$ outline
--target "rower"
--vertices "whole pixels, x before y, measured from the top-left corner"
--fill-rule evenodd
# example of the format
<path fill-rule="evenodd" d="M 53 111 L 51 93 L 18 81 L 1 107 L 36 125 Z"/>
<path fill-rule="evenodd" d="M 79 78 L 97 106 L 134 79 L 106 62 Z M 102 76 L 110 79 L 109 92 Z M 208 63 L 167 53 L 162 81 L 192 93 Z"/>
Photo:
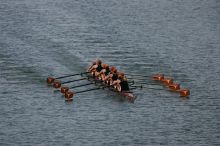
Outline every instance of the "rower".
<path fill-rule="evenodd" d="M 110 73 L 110 69 L 108 64 L 103 64 L 103 69 L 96 75 L 98 76 L 100 80 L 104 80 L 106 76 L 108 76 Z"/>
<path fill-rule="evenodd" d="M 112 83 L 118 79 L 118 77 L 117 70 L 114 66 L 110 68 L 110 72 L 109 75 L 106 76 L 104 80 L 106 82 L 108 83 L 106 84 L 112 85 Z"/>
<path fill-rule="evenodd" d="M 103 69 L 102 65 L 102 61 L 99 59 L 97 59 L 96 62 L 96 64 L 92 66 L 89 70 L 89 73 L 90 71 L 93 76 L 97 76 L 102 69 Z"/>
<path fill-rule="evenodd" d="M 119 85 L 120 83 L 119 90 L 120 92 L 127 91 L 131 90 L 129 89 L 129 85 L 126 77 L 124 75 L 119 77 L 120 82 Z"/>
<path fill-rule="evenodd" d="M 92 68 L 96 65 L 96 62 L 94 60 L 91 65 L 87 70 L 87 72 L 91 72 Z"/>
<path fill-rule="evenodd" d="M 129 85 L 127 79 L 124 74 L 125 73 L 119 73 L 118 78 L 116 81 L 114 81 L 112 85 L 114 85 L 114 87 L 117 91 L 121 92 L 125 91 L 123 92 L 128 91 L 129 91 Z"/>

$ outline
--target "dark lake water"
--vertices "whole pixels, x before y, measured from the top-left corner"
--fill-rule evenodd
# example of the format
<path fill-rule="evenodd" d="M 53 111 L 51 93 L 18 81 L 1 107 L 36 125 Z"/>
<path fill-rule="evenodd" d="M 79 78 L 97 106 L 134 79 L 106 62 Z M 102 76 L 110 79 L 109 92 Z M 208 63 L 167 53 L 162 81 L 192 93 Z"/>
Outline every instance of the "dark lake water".
<path fill-rule="evenodd" d="M 190 0 L 186 1 L 178 0 L 67 0 L 0 0 L 0 139 L 0 145 L 58 145 L 92 145 L 96 146 L 103 145 L 145 145 L 156 146 L 160 145 L 175 146 L 220 146 L 220 27 L 220 0 Z M 134 104 L 120 100 L 120 97 L 106 90 L 99 90 L 76 95 L 73 102 L 69 103 L 64 102 L 64 97 L 47 86 L 45 80 L 47 76 L 52 75 L 56 76 L 75 73 L 84 72 L 87 66 L 98 56 L 105 62 L 115 66 L 120 70 L 132 74 L 151 75 L 155 73 L 163 73 L 174 78 L 182 87 L 191 89 L 191 94 L 189 99 L 180 98 L 178 94 L 163 90 L 134 90 L 138 97 Z M 153 81 L 145 80 L 146 84 Z M 83 86 L 82 90 L 88 88 Z"/>

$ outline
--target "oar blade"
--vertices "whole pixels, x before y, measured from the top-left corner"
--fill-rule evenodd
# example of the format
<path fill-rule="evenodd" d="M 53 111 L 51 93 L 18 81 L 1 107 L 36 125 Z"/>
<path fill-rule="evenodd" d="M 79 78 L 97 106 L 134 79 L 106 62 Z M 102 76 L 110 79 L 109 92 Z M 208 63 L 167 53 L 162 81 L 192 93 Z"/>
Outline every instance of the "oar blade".
<path fill-rule="evenodd" d="M 164 78 L 164 74 L 155 74 L 157 75 L 153 75 L 153 80 L 158 81 L 162 81 Z"/>
<path fill-rule="evenodd" d="M 73 92 L 69 91 L 65 93 L 65 97 L 66 99 L 70 99 L 73 98 L 74 94 Z"/>
<path fill-rule="evenodd" d="M 173 79 L 171 78 L 165 78 L 167 79 L 163 79 L 162 81 L 166 86 L 170 86 L 168 85 L 173 84 Z"/>
<path fill-rule="evenodd" d="M 55 79 L 56 78 L 50 77 L 48 77 L 47 80 L 47 84 L 49 84 L 49 85 L 53 83 Z"/>
<path fill-rule="evenodd" d="M 53 87 L 56 88 L 60 88 L 61 86 L 61 82 L 60 81 L 56 81 L 53 83 Z"/>
<path fill-rule="evenodd" d="M 69 87 L 68 87 L 64 86 L 66 87 L 61 87 L 61 88 L 60 92 L 64 94 L 69 91 Z"/>
<path fill-rule="evenodd" d="M 172 84 L 171 84 L 168 86 L 171 91 L 179 91 L 180 89 L 180 84 L 174 83 Z"/>
<path fill-rule="evenodd" d="M 188 89 L 181 89 L 180 91 L 179 89 L 180 97 L 189 97 L 190 93 L 190 90 Z"/>

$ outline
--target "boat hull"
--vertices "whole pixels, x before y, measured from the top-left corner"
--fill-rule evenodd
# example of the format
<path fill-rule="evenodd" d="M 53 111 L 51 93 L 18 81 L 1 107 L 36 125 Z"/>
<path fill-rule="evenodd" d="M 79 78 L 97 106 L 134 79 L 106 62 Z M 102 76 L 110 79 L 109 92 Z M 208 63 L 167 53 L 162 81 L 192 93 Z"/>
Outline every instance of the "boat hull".
<path fill-rule="evenodd" d="M 134 95 L 132 91 L 124 91 L 120 92 L 115 89 L 115 88 L 104 83 L 98 79 L 97 79 L 91 75 L 88 74 L 87 76 L 88 78 L 93 80 L 97 83 L 104 87 L 105 88 L 107 88 L 113 92 L 114 92 L 120 95 L 122 98 L 127 100 L 128 101 L 133 103 L 137 97 Z"/>

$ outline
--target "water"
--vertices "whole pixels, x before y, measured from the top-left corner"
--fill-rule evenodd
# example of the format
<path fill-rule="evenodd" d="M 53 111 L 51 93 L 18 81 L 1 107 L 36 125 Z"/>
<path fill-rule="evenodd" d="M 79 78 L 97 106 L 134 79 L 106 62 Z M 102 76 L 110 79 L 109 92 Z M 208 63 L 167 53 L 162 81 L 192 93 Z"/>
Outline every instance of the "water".
<path fill-rule="evenodd" d="M 198 145 L 220 145 L 220 98 L 220 79 L 219 75 L 220 71 L 220 16 L 220 0 L 191 0 L 187 1 L 173 0 L 155 1 L 145 0 L 105 0 L 101 1 L 97 0 L 40 0 L 36 1 L 14 0 L 0 0 L 0 128 L 0 145 L 115 145 L 164 145 L 183 146 Z M 110 64 L 115 66 L 126 73 L 135 74 L 151 75 L 159 72 L 172 77 L 184 87 L 192 89 L 190 99 L 179 98 L 177 94 L 162 90 L 136 90 L 135 94 L 139 96 L 134 104 L 123 101 L 116 95 L 104 90 L 100 90 L 76 95 L 72 103 L 65 103 L 62 95 L 46 85 L 45 80 L 48 75 L 59 75 L 84 72 L 86 67 L 97 57 Z"/>

